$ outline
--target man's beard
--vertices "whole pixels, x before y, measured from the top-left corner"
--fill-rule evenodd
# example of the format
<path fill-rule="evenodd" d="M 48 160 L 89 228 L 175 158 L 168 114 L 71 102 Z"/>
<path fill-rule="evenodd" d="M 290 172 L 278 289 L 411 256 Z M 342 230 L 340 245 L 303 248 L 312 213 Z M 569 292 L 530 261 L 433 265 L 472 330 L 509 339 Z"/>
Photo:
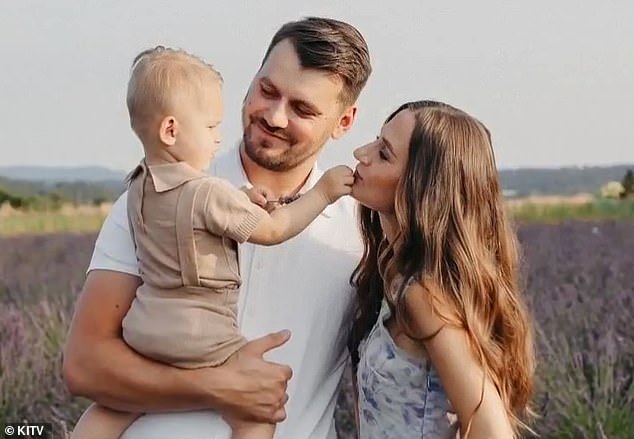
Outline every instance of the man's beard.
<path fill-rule="evenodd" d="M 291 136 L 284 136 L 289 147 L 284 151 L 274 156 L 269 155 L 267 152 L 268 140 L 262 140 L 260 145 L 250 139 L 250 134 L 254 128 L 256 121 L 251 121 L 243 133 L 243 142 L 246 155 L 254 162 L 263 168 L 276 172 L 284 172 L 295 168 L 319 151 L 319 148 L 315 148 L 314 152 L 311 147 L 304 151 L 297 150 L 294 146 L 297 144 Z"/>

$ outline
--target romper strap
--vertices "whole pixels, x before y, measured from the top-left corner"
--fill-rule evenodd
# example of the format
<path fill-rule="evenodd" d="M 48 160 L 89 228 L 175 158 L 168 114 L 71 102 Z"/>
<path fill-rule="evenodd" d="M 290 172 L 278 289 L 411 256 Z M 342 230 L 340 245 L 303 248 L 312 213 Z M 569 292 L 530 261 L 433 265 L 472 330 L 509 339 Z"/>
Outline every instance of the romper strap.
<path fill-rule="evenodd" d="M 205 185 L 206 180 L 201 181 L 200 178 L 186 182 L 183 186 L 178 197 L 176 215 L 176 233 L 178 249 L 178 255 L 181 272 L 181 278 L 184 286 L 200 286 L 193 229 L 194 229 L 194 203 L 196 195 L 201 187 Z"/>

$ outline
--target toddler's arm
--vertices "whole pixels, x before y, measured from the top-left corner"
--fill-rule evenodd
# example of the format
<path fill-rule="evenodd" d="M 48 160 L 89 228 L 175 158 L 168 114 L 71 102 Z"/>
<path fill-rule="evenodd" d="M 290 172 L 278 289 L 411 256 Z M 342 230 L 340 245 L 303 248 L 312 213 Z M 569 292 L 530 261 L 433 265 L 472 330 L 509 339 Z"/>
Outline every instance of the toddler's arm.
<path fill-rule="evenodd" d="M 352 170 L 346 166 L 341 165 L 327 170 L 314 187 L 297 200 L 287 205 L 282 206 L 270 212 L 258 224 L 248 240 L 249 242 L 262 245 L 275 245 L 287 240 L 298 234 L 308 226 L 328 205 L 333 203 L 341 197 L 350 193 L 354 179 Z"/>

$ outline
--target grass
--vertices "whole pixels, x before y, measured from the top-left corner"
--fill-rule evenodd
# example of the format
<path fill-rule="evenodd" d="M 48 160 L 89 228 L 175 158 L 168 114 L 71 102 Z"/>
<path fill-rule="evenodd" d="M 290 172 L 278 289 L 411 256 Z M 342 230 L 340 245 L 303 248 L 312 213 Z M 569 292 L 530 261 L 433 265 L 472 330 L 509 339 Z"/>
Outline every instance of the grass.
<path fill-rule="evenodd" d="M 61 206 L 57 209 L 52 211 L 43 210 L 27 211 L 13 209 L 5 202 L 0 208 L 0 236 L 38 235 L 63 232 L 84 233 L 93 233 L 99 230 L 110 208 L 109 204 L 97 206 L 91 205 L 74 205 L 69 203 Z"/>
<path fill-rule="evenodd" d="M 553 204 L 528 202 L 509 207 L 509 211 L 514 218 L 519 221 L 526 222 L 557 224 L 569 220 L 599 221 L 602 220 L 629 220 L 634 219 L 634 200 L 619 200 L 597 199 L 592 201 L 584 203 L 572 203 L 562 202 Z"/>
<path fill-rule="evenodd" d="M 83 214 L 72 216 L 61 213 L 39 212 L 24 214 L 26 215 L 0 217 L 0 235 L 5 236 L 12 236 L 30 234 L 44 234 L 62 232 L 74 232 L 83 233 L 94 232 L 99 230 L 105 218 L 105 214 Z"/>
<path fill-rule="evenodd" d="M 634 200 L 621 200 L 595 199 L 590 201 L 581 203 L 561 201 L 555 203 L 534 201 L 530 200 L 525 202 L 514 200 L 508 207 L 510 214 L 519 221 L 530 223 L 539 223 L 558 224 L 568 220 L 598 221 L 603 220 L 634 220 Z M 93 233 L 99 230 L 107 214 L 107 209 L 101 209 L 82 206 L 76 208 L 68 208 L 55 212 L 11 212 L 0 215 L 0 236 L 11 236 L 67 232 L 84 233 Z"/>

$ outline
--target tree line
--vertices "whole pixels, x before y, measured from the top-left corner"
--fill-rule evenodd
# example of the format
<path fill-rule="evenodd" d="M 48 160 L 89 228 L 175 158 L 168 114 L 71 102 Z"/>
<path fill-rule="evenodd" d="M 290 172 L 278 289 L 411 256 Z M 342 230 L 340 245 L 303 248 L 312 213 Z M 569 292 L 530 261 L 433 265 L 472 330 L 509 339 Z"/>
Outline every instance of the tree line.
<path fill-rule="evenodd" d="M 534 169 L 500 170 L 500 177 L 503 187 L 517 197 L 529 195 L 572 195 L 580 193 L 596 193 L 608 182 L 620 182 L 619 195 L 622 198 L 634 198 L 634 177 L 631 164 L 618 166 L 550 169 Z M 16 209 L 31 210 L 54 210 L 59 208 L 65 203 L 98 205 L 115 200 L 125 189 L 125 181 L 113 180 L 94 182 L 83 181 L 69 182 L 55 182 L 16 180 L 0 177 L 0 206 L 6 202 Z"/>
<path fill-rule="evenodd" d="M 99 205 L 103 203 L 114 201 L 125 189 L 124 182 L 120 181 L 88 182 L 41 182 L 14 180 L 0 177 L 0 206 L 6 202 L 15 209 L 26 210 L 56 210 L 66 203 L 71 203 L 75 205 L 88 204 Z"/>

